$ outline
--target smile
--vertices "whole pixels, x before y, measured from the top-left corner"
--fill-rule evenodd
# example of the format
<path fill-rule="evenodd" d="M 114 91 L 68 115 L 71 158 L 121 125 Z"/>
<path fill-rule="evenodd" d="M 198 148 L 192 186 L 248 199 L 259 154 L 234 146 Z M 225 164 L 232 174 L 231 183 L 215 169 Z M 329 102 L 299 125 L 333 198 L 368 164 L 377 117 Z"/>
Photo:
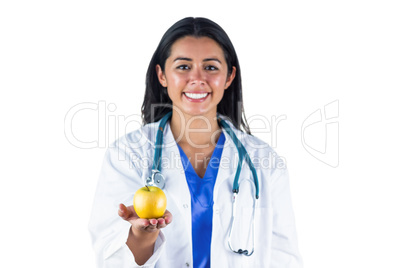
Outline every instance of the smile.
<path fill-rule="evenodd" d="M 202 93 L 196 93 L 184 92 L 183 94 L 187 100 L 188 101 L 194 103 L 199 103 L 203 102 L 208 99 L 211 94 L 211 93 L 206 92 Z"/>
<path fill-rule="evenodd" d="M 185 93 L 187 92 L 183 93 L 187 96 L 186 97 L 193 99 L 196 99 L 197 100 L 205 98 L 208 94 L 209 93 Z"/>

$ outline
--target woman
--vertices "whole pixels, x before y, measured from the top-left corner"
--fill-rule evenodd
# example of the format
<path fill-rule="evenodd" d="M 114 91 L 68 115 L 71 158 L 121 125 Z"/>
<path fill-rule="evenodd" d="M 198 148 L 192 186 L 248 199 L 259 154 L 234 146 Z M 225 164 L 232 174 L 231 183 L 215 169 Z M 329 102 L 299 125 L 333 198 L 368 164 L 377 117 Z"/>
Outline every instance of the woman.
<path fill-rule="evenodd" d="M 90 228 L 99 267 L 187 267 L 302 267 L 298 250 L 286 168 L 269 146 L 251 135 L 243 113 L 240 68 L 235 50 L 228 36 L 220 26 L 206 18 L 186 18 L 177 22 L 165 33 L 151 60 L 146 77 L 146 90 L 142 110 L 144 126 L 120 139 L 107 151 L 95 199 Z M 159 219 L 139 219 L 132 206 L 133 194 L 140 188 L 151 173 L 151 163 L 154 156 L 156 135 L 162 117 L 168 121 L 163 129 L 163 141 L 161 167 L 166 183 L 164 190 L 168 200 L 166 215 Z M 239 159 L 239 143 L 230 134 L 231 129 L 244 148 L 255 167 L 255 174 L 244 164 L 240 174 L 240 190 L 234 195 L 233 190 Z M 253 180 L 256 173 L 258 177 L 258 187 Z M 231 202 L 236 195 L 236 206 Z M 269 165 L 263 165 L 269 159 Z M 236 215 L 232 223 L 234 211 Z"/>

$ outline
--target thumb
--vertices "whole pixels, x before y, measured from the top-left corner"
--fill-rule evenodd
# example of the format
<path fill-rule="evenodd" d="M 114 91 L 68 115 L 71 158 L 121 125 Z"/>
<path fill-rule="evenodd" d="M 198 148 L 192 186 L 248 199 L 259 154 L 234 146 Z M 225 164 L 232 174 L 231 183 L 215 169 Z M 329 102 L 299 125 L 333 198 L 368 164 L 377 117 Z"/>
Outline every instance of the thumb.
<path fill-rule="evenodd" d="M 124 204 L 120 203 L 122 204 L 119 204 L 118 215 L 124 219 L 127 220 L 125 219 L 129 218 L 129 213 L 127 208 Z"/>

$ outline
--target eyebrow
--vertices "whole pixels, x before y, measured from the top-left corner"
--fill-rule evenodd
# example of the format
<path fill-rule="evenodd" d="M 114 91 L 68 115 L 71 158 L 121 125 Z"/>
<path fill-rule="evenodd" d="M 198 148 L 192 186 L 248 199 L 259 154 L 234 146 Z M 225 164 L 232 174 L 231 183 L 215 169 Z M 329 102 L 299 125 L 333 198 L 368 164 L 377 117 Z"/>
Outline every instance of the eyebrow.
<path fill-rule="evenodd" d="M 192 59 L 190 58 L 183 57 L 179 57 L 173 60 L 175 61 L 173 62 L 181 60 L 188 61 L 192 61 Z M 207 58 L 203 60 L 203 62 L 212 61 L 216 61 L 220 63 L 222 62 L 219 59 L 215 58 Z"/>

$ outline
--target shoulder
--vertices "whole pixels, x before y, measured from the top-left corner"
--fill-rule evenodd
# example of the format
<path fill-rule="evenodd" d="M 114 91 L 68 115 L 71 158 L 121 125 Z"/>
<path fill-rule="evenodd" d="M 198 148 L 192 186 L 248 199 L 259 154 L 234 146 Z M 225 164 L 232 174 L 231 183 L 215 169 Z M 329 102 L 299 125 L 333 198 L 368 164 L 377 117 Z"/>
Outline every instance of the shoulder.
<path fill-rule="evenodd" d="M 117 149 L 121 152 L 126 153 L 124 154 L 136 152 L 138 153 L 147 151 L 153 148 L 155 140 L 158 122 L 154 123 L 150 123 L 143 126 L 133 131 L 127 133 L 121 136 L 111 144 L 110 143 L 109 149 Z"/>
<path fill-rule="evenodd" d="M 279 155 L 268 143 L 257 137 L 244 132 L 236 128 L 232 124 L 231 126 L 233 131 L 237 137 L 243 145 L 251 159 L 253 163 L 257 169 L 262 169 L 266 171 L 274 172 L 277 169 L 286 169 L 286 162 L 284 157 Z"/>
<path fill-rule="evenodd" d="M 274 151 L 269 144 L 257 137 L 244 132 L 238 129 L 232 124 L 228 118 L 223 116 L 219 115 L 220 118 L 224 120 L 229 126 L 241 143 L 242 143 L 249 154 L 256 154 L 254 153 L 260 154 L 272 152 L 274 152 Z M 230 136 L 229 139 L 231 139 Z"/>

